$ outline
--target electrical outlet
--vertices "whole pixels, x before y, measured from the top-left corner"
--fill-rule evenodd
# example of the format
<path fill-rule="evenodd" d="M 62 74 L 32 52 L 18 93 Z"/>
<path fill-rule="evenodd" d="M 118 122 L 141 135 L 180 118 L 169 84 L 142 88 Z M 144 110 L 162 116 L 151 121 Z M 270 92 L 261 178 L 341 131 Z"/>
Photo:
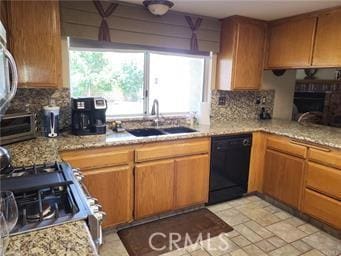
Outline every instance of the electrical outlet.
<path fill-rule="evenodd" d="M 226 97 L 224 96 L 220 96 L 218 100 L 218 105 L 226 105 Z"/>
<path fill-rule="evenodd" d="M 260 102 L 264 105 L 266 102 L 266 96 L 263 96 L 261 101 L 263 102 Z"/>

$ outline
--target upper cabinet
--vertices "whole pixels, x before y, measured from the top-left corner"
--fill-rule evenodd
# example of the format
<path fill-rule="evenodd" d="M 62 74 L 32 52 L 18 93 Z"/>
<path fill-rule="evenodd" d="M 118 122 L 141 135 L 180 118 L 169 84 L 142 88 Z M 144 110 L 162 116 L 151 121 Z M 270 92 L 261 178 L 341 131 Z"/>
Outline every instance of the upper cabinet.
<path fill-rule="evenodd" d="M 9 47 L 17 63 L 19 79 L 19 86 L 30 87 L 58 87 L 61 83 L 61 43 L 60 28 L 59 5 L 59 1 L 10 1 L 8 4 L 8 27 Z"/>
<path fill-rule="evenodd" d="M 306 68 L 319 67 L 323 68 L 332 67 L 341 67 L 341 8 L 337 8 L 330 10 L 325 10 L 276 21 L 270 23 L 268 33 L 268 55 L 266 69 L 275 69 Z"/>
<path fill-rule="evenodd" d="M 286 68 L 305 67 L 311 64 L 314 35 L 317 18 L 315 17 L 305 17 L 299 19 L 287 20 L 270 24 L 268 38 L 269 42 L 268 49 L 268 57 L 267 68 Z"/>
<path fill-rule="evenodd" d="M 230 17 L 222 21 L 221 42 L 221 48 L 218 55 L 217 70 L 217 89 L 222 90 L 255 90 L 259 89 L 261 85 L 264 56 L 266 33 L 266 23 L 261 21 L 240 17 Z"/>
<path fill-rule="evenodd" d="M 341 66 L 341 9 L 337 9 L 322 14 L 318 16 L 318 21 L 316 33 L 315 45 L 312 66 L 332 67 Z"/>

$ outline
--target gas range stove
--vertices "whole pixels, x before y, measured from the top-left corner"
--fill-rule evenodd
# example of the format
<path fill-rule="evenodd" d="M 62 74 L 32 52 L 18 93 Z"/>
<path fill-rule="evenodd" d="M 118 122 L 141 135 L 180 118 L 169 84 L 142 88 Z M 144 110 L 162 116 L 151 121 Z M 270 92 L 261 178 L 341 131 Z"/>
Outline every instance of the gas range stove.
<path fill-rule="evenodd" d="M 104 214 L 101 210 L 101 206 L 97 204 L 96 199 L 91 197 L 82 182 L 82 175 L 78 169 L 73 169 L 68 163 L 54 163 L 18 168 L 7 168 L 0 177 L 0 186 L 2 191 L 11 191 L 14 193 L 18 208 L 18 222 L 10 234 L 17 234 L 26 232 L 77 220 L 83 220 L 87 221 L 93 239 L 97 247 L 102 243 L 101 224 Z"/>

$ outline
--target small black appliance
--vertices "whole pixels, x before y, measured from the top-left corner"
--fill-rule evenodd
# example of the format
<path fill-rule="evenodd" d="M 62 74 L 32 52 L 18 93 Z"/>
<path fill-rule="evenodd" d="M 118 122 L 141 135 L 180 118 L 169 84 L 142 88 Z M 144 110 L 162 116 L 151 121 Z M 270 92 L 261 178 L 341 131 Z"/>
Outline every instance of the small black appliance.
<path fill-rule="evenodd" d="M 89 97 L 87 98 L 72 98 L 72 133 L 76 135 L 85 135 L 106 134 L 106 117 L 105 113 L 107 108 L 107 102 L 104 98 L 98 97 Z"/>

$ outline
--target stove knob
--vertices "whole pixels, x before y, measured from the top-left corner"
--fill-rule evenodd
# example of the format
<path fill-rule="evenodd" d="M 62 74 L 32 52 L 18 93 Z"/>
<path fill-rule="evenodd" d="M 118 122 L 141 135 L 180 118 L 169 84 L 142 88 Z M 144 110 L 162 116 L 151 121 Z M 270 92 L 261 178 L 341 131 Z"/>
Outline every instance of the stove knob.
<path fill-rule="evenodd" d="M 79 168 L 74 168 L 71 170 L 75 173 L 81 173 Z"/>
<path fill-rule="evenodd" d="M 106 213 L 102 211 L 99 212 L 95 213 L 94 214 L 94 215 L 98 221 L 101 221 L 99 222 L 103 221 L 104 217 L 105 219 Z"/>
<path fill-rule="evenodd" d="M 102 206 L 98 204 L 93 204 L 95 205 L 91 205 L 90 207 L 94 213 L 100 212 L 102 210 Z"/>
<path fill-rule="evenodd" d="M 87 199 L 88 203 L 90 206 L 94 205 L 98 203 L 98 199 L 97 199 L 93 197 L 88 197 Z"/>
<path fill-rule="evenodd" d="M 80 182 L 83 180 L 84 177 L 85 176 L 79 173 L 74 173 L 75 178 Z"/>

